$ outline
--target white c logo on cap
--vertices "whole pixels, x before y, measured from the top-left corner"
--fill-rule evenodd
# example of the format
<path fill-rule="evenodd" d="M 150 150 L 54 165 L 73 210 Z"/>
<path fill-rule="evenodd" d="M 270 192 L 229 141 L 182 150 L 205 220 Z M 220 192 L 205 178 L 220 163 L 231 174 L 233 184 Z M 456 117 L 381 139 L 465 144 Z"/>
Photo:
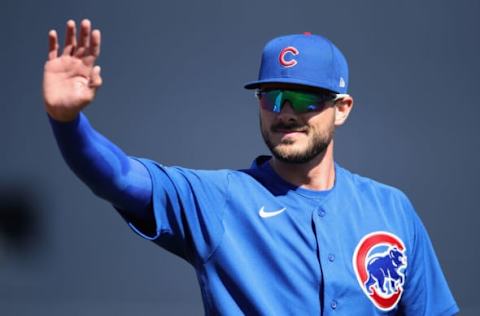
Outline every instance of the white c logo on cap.
<path fill-rule="evenodd" d="M 297 64 L 297 60 L 293 59 L 287 60 L 286 61 L 285 56 L 289 53 L 296 56 L 296 55 L 300 54 L 299 53 L 298 49 L 292 46 L 288 46 L 290 47 L 283 48 L 280 53 L 279 56 L 279 61 L 281 65 L 288 68 L 291 67 L 295 66 Z"/>

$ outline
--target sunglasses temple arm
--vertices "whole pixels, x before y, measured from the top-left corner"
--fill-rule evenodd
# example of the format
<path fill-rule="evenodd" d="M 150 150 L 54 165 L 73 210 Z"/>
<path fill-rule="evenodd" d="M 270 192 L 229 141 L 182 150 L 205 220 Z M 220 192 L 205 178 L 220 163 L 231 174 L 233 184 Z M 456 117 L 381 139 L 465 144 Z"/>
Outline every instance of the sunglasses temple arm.
<path fill-rule="evenodd" d="M 346 97 L 350 95 L 348 94 L 336 94 L 336 95 L 333 101 L 334 101 L 334 102 Z"/>

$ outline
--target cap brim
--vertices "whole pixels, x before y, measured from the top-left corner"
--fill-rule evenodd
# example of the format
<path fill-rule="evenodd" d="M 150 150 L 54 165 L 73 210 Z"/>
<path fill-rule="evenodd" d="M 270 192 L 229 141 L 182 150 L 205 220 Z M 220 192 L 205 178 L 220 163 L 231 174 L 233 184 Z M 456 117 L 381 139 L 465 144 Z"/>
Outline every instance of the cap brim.
<path fill-rule="evenodd" d="M 268 78 L 270 79 L 260 80 L 254 81 L 246 83 L 244 86 L 245 89 L 256 89 L 260 87 L 260 85 L 270 83 L 281 83 L 301 85 L 316 88 L 318 88 L 331 91 L 335 93 L 342 93 L 342 92 L 331 89 L 330 85 L 328 84 L 314 83 L 304 80 L 297 79 L 291 78 Z"/>

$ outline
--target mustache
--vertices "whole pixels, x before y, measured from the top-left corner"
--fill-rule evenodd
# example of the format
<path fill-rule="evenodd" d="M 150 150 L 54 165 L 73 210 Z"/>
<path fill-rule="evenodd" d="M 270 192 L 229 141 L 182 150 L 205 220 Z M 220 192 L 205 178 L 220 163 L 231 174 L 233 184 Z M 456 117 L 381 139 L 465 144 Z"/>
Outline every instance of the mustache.
<path fill-rule="evenodd" d="M 270 128 L 272 132 L 281 132 L 279 131 L 286 132 L 284 131 L 291 132 L 304 132 L 308 131 L 308 126 L 303 125 L 295 123 L 286 124 L 284 123 L 278 123 L 276 124 L 271 126 L 271 128 Z"/>

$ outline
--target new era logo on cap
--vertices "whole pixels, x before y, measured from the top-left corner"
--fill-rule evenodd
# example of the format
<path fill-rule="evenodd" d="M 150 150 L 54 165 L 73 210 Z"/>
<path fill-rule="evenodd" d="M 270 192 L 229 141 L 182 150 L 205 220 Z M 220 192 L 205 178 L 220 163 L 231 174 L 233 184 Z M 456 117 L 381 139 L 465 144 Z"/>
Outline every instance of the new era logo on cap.
<path fill-rule="evenodd" d="M 262 59 L 259 73 L 258 80 L 246 84 L 244 88 L 251 89 L 255 89 L 264 83 L 287 83 L 298 84 L 330 90 L 337 93 L 347 93 L 348 83 L 348 66 L 345 58 L 338 48 L 329 40 L 321 36 L 308 33 L 301 34 L 289 35 L 276 38 L 267 43 L 263 51 Z"/>

